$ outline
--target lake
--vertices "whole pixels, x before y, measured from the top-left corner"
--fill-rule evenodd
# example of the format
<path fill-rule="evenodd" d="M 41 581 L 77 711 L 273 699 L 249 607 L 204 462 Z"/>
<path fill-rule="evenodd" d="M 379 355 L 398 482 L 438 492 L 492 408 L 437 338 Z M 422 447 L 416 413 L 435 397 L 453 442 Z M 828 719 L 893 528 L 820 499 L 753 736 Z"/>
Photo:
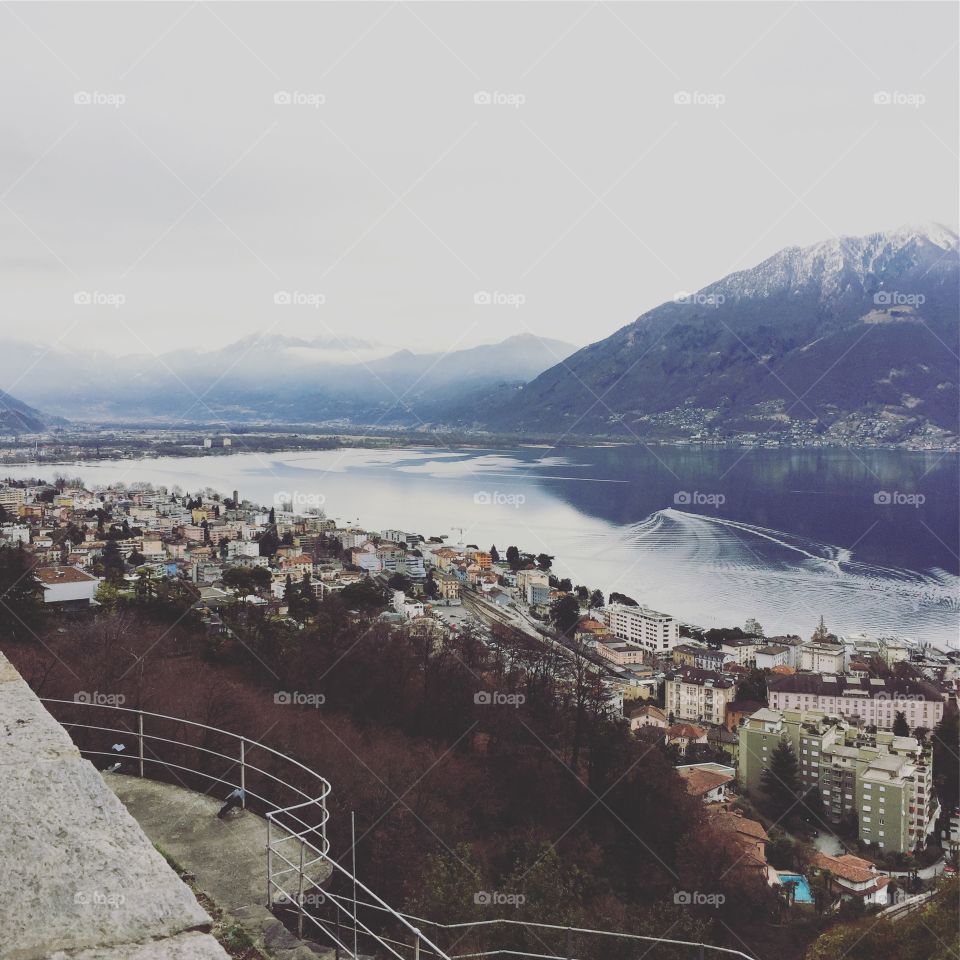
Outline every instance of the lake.
<path fill-rule="evenodd" d="M 823 614 L 831 631 L 891 634 L 956 645 L 958 630 L 958 459 L 955 454 L 819 449 L 786 450 L 619 446 L 503 449 L 347 449 L 318 452 L 110 461 L 53 466 L 29 465 L 3 468 L 10 477 L 77 475 L 89 484 L 144 481 L 195 491 L 207 487 L 271 505 L 279 496 L 294 496 L 299 503 L 321 503 L 328 516 L 376 530 L 395 528 L 506 551 L 508 545 L 556 556 L 554 572 L 607 594 L 614 589 L 689 623 L 711 626 L 740 624 L 755 616 L 769 633 L 795 632 L 808 637 Z"/>

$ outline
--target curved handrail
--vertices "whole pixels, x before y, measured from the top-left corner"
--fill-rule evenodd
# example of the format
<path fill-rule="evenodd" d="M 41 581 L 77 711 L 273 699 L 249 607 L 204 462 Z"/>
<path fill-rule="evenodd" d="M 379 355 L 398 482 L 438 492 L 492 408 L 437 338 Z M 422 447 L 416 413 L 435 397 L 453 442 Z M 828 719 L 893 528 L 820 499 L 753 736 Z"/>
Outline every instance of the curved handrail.
<path fill-rule="evenodd" d="M 386 912 L 414 937 L 417 951 L 423 948 L 441 960 L 452 960 L 412 923 L 329 855 L 330 843 L 326 835 L 326 825 L 329 819 L 326 800 L 333 789 L 328 780 L 302 763 L 267 745 L 225 729 L 175 716 L 94 701 L 41 697 L 41 701 L 45 703 L 123 712 L 137 717 L 137 729 L 106 727 L 101 725 L 62 721 L 64 726 L 139 738 L 140 747 L 138 759 L 142 777 L 145 765 L 150 763 L 200 776 L 208 780 L 237 788 L 264 804 L 267 823 L 267 873 L 268 903 L 272 903 L 273 890 L 279 890 L 286 902 L 299 905 L 301 919 L 306 918 L 314 923 L 331 939 L 355 957 L 355 952 L 311 914 L 307 913 L 275 877 L 296 871 L 299 875 L 301 895 L 304 882 L 319 890 L 324 890 L 312 877 L 304 875 L 304 869 L 322 861 L 346 877 L 354 888 L 376 902 L 376 909 Z M 143 740 L 150 740 L 183 747 L 241 765 L 242 775 L 248 769 L 258 772 L 305 799 L 284 807 L 246 787 L 244 775 L 238 784 L 198 769 L 144 754 Z M 144 733 L 141 722 L 147 717 L 182 724 L 228 737 L 241 744 L 240 758 L 181 740 Z M 245 761 L 246 747 L 262 749 L 282 761 L 290 764 L 319 781 L 319 793 L 315 798 L 282 778 Z M 348 919 L 397 957 L 401 957 L 386 940 L 360 920 L 354 912 Z M 298 863 L 293 862 L 277 849 L 278 845 L 293 840 L 300 842 L 301 856 Z M 320 815 L 318 824 L 312 826 L 295 813 L 308 807 L 317 809 Z M 83 754 L 116 758 L 123 756 L 111 751 L 83 749 Z M 288 870 L 271 871 L 271 861 L 275 856 L 288 865 Z M 283 834 L 277 838 L 271 839 L 270 825 L 275 825 Z M 315 856 L 305 862 L 303 850 L 308 847 Z M 281 819 L 294 820 L 297 826 L 292 828 Z"/>
<path fill-rule="evenodd" d="M 749 955 L 736 949 L 703 943 L 616 931 L 577 927 L 526 920 L 518 920 L 501 917 L 455 923 L 445 923 L 402 913 L 411 922 L 430 926 L 445 930 L 457 930 L 487 926 L 514 926 L 550 930 L 563 933 L 594 935 L 616 938 L 703 948 L 727 954 L 747 960 L 755 960 Z M 469 957 L 491 956 L 514 953 L 506 950 L 497 950 L 482 953 L 458 955 L 450 960 L 464 960 Z M 381 909 L 375 904 L 360 902 L 356 905 L 372 909 Z M 329 899 L 334 899 L 335 895 L 327 893 Z M 529 953 L 521 956 L 535 956 Z"/>
<path fill-rule="evenodd" d="M 70 700 L 40 697 L 40 701 L 48 703 L 61 703 L 73 706 L 83 706 L 95 709 L 107 709 L 130 713 L 146 717 L 153 717 L 184 724 L 218 733 L 260 748 L 293 765 L 317 779 L 325 786 L 321 799 L 325 799 L 332 789 L 329 781 L 305 765 L 294 759 L 267 745 L 225 729 L 175 716 L 116 705 L 99 703 L 83 700 Z M 182 745 L 200 749 L 180 741 L 169 741 Z M 289 784 L 284 784 L 299 792 L 303 793 Z M 108 731 L 133 733 L 135 731 Z"/>
<path fill-rule="evenodd" d="M 267 824 L 267 881 L 268 905 L 272 906 L 274 891 L 279 891 L 285 904 L 296 906 L 301 931 L 304 918 L 313 923 L 330 939 L 355 959 L 357 953 L 303 907 L 304 884 L 318 891 L 349 919 L 357 930 L 362 930 L 400 960 L 406 960 L 391 944 L 410 950 L 410 946 L 375 932 L 357 916 L 357 906 L 386 913 L 414 937 L 414 957 L 419 957 L 422 950 L 440 960 L 464 960 L 484 957 L 511 956 L 549 960 L 568 960 L 559 956 L 526 953 L 505 949 L 449 956 L 421 931 L 419 924 L 447 931 L 464 931 L 471 928 L 516 926 L 594 936 L 601 936 L 698 948 L 714 951 L 745 960 L 754 960 L 741 951 L 716 945 L 635 934 L 503 918 L 455 923 L 443 923 L 399 912 L 329 855 L 330 845 L 325 829 L 330 816 L 325 803 L 333 788 L 328 780 L 302 763 L 265 744 L 224 729 L 180 717 L 111 704 L 41 697 L 42 702 L 124 712 L 138 717 L 137 729 L 107 727 L 96 724 L 61 721 L 65 726 L 139 738 L 139 761 L 141 778 L 146 764 L 154 764 L 202 777 L 213 782 L 240 789 L 264 805 Z M 183 747 L 241 765 L 240 785 L 207 772 L 143 754 L 144 739 Z M 144 717 L 179 723 L 232 738 L 241 744 L 239 757 L 186 742 L 143 732 Z M 246 747 L 261 749 L 319 780 L 320 793 L 315 798 L 294 785 L 246 760 Z M 245 786 L 245 772 L 249 768 L 305 799 L 284 807 Z M 304 871 L 322 861 L 347 879 L 355 891 L 351 899 L 328 891 Z M 299 880 L 298 892 L 294 895 L 274 878 L 293 873 Z M 299 861 L 290 860 L 278 847 L 291 841 L 300 843 Z M 308 807 L 319 811 L 319 823 L 313 826 L 296 814 Z M 81 749 L 85 755 L 132 759 L 129 755 L 94 749 Z M 275 857 L 287 866 L 276 871 L 271 863 Z M 356 900 L 356 891 L 361 891 L 374 902 Z M 272 839 L 270 827 L 276 827 L 282 835 Z M 304 860 L 307 847 L 316 855 Z M 283 823 L 283 817 L 297 824 Z"/>

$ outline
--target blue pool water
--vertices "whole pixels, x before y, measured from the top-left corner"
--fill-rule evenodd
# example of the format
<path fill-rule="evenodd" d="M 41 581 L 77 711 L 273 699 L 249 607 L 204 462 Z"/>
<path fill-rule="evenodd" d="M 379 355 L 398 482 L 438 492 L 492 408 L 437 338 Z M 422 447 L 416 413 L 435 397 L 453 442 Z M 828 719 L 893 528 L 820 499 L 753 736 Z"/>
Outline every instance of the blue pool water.
<path fill-rule="evenodd" d="M 781 884 L 791 883 L 795 883 L 794 900 L 798 903 L 814 903 L 807 879 L 803 876 L 795 873 L 778 872 L 778 874 Z"/>

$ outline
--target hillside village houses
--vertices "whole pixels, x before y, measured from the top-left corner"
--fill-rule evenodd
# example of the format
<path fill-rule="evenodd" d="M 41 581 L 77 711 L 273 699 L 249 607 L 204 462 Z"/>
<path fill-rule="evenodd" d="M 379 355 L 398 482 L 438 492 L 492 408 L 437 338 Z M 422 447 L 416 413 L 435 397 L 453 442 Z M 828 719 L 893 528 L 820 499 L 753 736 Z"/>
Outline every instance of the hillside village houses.
<path fill-rule="evenodd" d="M 741 789 L 757 790 L 762 760 L 782 734 L 794 741 L 804 782 L 818 786 L 828 807 L 857 808 L 862 837 L 889 850 L 912 849 L 931 827 L 930 763 L 925 743 L 890 733 L 900 713 L 911 731 L 934 729 L 960 682 L 960 654 L 896 638 L 830 634 L 822 623 L 807 641 L 796 635 L 763 636 L 761 631 L 722 630 L 708 643 L 709 632 L 682 625 L 676 616 L 624 601 L 593 607 L 581 598 L 581 613 L 569 639 L 604 677 L 610 704 L 634 733 L 735 764 Z M 372 531 L 328 518 L 319 510 L 296 513 L 280 502 L 272 508 L 207 491 L 190 495 L 142 484 L 86 489 L 80 483 L 0 483 L 0 544 L 26 552 L 50 606 L 67 610 L 95 604 L 109 565 L 113 582 L 132 591 L 144 578 L 176 580 L 192 597 L 195 608 L 211 631 L 226 631 L 220 612 L 231 603 L 251 603 L 278 617 L 288 617 L 294 592 L 318 600 L 362 582 L 377 583 L 386 599 L 385 621 L 438 639 L 469 620 L 481 627 L 490 620 L 531 627 L 549 620 L 552 604 L 565 594 L 558 579 L 527 556 L 511 565 L 491 551 L 397 529 Z"/>

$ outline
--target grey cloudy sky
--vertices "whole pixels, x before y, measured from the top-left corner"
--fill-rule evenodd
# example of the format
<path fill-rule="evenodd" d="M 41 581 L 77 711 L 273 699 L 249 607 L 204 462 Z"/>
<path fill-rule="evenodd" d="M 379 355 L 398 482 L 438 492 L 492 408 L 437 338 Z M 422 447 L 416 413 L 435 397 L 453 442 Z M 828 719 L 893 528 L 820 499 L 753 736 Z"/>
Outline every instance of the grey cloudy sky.
<path fill-rule="evenodd" d="M 784 246 L 933 219 L 955 226 L 957 203 L 957 5 L 945 3 L 553 4 L 4 4 L 0 12 L 0 283 L 0 330 L 7 336 L 121 352 L 214 346 L 259 331 L 311 337 L 339 334 L 425 351 L 490 342 L 524 330 L 583 343 L 605 336 L 659 302 L 757 262 Z M 323 295 L 321 304 L 274 304 L 277 291 Z M 474 303 L 478 291 L 519 296 L 490 304 Z M 100 303 L 74 304 L 79 291 L 99 294 Z"/>

